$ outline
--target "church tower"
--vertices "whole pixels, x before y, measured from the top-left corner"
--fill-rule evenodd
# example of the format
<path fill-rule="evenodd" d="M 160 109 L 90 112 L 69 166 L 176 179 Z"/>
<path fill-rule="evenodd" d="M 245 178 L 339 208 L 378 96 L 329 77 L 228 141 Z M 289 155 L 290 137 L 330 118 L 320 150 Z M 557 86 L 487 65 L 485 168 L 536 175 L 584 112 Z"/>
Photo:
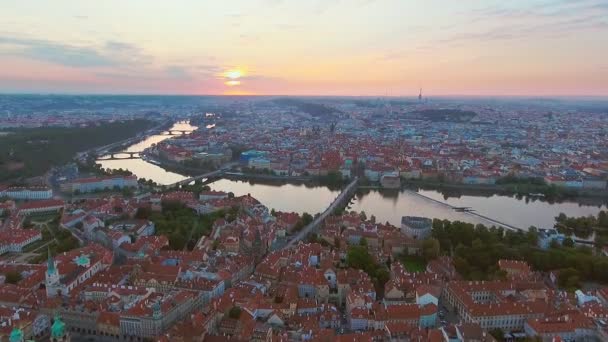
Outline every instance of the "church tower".
<path fill-rule="evenodd" d="M 153 314 L 153 318 L 158 320 L 162 318 L 162 313 L 161 306 L 159 302 L 155 302 L 152 306 Z"/>
<path fill-rule="evenodd" d="M 57 265 L 51 255 L 50 248 L 48 250 L 47 270 L 45 274 L 45 281 L 47 297 L 54 297 L 59 294 L 61 290 L 60 277 L 58 272 Z"/>

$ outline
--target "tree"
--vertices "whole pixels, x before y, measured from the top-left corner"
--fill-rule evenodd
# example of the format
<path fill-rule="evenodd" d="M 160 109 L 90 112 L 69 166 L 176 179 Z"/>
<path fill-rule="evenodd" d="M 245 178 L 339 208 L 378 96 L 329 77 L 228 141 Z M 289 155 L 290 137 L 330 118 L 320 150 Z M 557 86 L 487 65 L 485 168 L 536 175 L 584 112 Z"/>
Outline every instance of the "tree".
<path fill-rule="evenodd" d="M 530 245 L 537 245 L 538 241 L 538 230 L 536 227 L 532 226 L 531 226 L 526 233 L 526 236 Z"/>
<path fill-rule="evenodd" d="M 181 232 L 177 230 L 175 231 L 169 235 L 169 244 L 172 250 L 182 250 L 185 246 L 187 242 L 185 237 L 184 234 L 180 233 Z"/>
<path fill-rule="evenodd" d="M 504 332 L 503 330 L 499 328 L 496 328 L 489 331 L 489 334 L 493 337 L 499 342 L 504 341 Z"/>
<path fill-rule="evenodd" d="M 352 246 L 348 248 L 346 260 L 348 266 L 353 268 L 365 270 L 365 271 L 370 270 L 374 267 L 374 260 L 365 247 L 361 246 Z"/>
<path fill-rule="evenodd" d="M 305 212 L 305 213 L 302 214 L 302 216 L 301 220 L 303 224 L 303 226 L 305 226 L 309 224 L 313 221 L 313 216 Z"/>
<path fill-rule="evenodd" d="M 599 226 L 604 228 L 608 228 L 608 213 L 605 211 L 603 210 L 598 213 L 598 224 Z"/>
<path fill-rule="evenodd" d="M 308 236 L 308 242 L 311 243 L 317 243 L 319 242 L 318 235 L 315 233 L 310 233 Z"/>
<path fill-rule="evenodd" d="M 562 244 L 564 247 L 568 247 L 570 248 L 574 247 L 574 242 L 572 238 L 568 237 L 564 239 Z"/>
<path fill-rule="evenodd" d="M 430 238 L 425 240 L 422 242 L 422 247 L 423 255 L 426 261 L 432 260 L 437 258 L 439 256 L 440 252 L 440 244 L 438 240 L 434 238 Z"/>
<path fill-rule="evenodd" d="M 139 207 L 136 212 L 135 214 L 135 218 L 138 219 L 142 219 L 146 220 L 149 219 L 152 212 L 150 207 Z"/>
<path fill-rule="evenodd" d="M 239 319 L 242 311 L 241 308 L 237 306 L 233 306 L 230 310 L 229 313 L 229 317 L 233 319 Z"/>
<path fill-rule="evenodd" d="M 132 188 L 128 187 L 123 187 L 121 190 L 123 197 L 132 197 L 134 194 L 134 190 Z"/>
<path fill-rule="evenodd" d="M 336 236 L 335 238 L 334 236 L 334 245 L 338 250 L 340 247 L 341 243 L 340 238 Z"/>
<path fill-rule="evenodd" d="M 549 247 L 552 249 L 555 249 L 560 247 L 560 243 L 556 240 L 555 239 L 551 240 Z"/>
<path fill-rule="evenodd" d="M 568 268 L 566 269 L 560 270 L 558 277 L 558 284 L 559 286 L 568 290 L 573 291 L 580 286 L 580 275 L 578 270 L 573 268 Z"/>
<path fill-rule="evenodd" d="M 365 212 L 363 211 L 361 211 L 359 215 L 361 220 L 365 221 L 367 220 L 367 216 Z"/>
<path fill-rule="evenodd" d="M 375 274 L 375 278 L 379 287 L 384 288 L 384 286 L 390 279 L 390 275 L 389 271 L 385 268 L 383 267 L 379 267 L 381 268 L 377 268 Z"/>
<path fill-rule="evenodd" d="M 16 271 L 9 271 L 5 274 L 6 280 L 5 278 L 6 283 L 12 284 L 16 284 L 22 280 L 22 274 Z"/>

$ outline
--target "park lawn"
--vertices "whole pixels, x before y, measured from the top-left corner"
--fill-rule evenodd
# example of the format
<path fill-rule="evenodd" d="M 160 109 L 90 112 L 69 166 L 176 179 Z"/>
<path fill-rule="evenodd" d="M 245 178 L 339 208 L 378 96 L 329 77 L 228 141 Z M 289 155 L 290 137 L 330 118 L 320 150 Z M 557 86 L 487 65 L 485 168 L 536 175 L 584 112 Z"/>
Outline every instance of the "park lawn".
<path fill-rule="evenodd" d="M 27 219 L 33 224 L 36 223 L 41 223 L 46 222 L 50 225 L 54 223 L 53 221 L 58 221 L 60 217 L 60 216 L 57 212 L 53 212 L 51 213 L 35 213 L 28 215 Z"/>
<path fill-rule="evenodd" d="M 426 270 L 426 262 L 423 258 L 415 256 L 405 256 L 400 259 L 400 261 L 401 261 L 408 272 L 416 273 L 423 272 Z"/>
<path fill-rule="evenodd" d="M 25 252 L 29 252 L 33 251 L 38 248 L 49 242 L 48 241 L 47 239 L 46 241 L 42 239 L 38 241 L 37 241 L 26 246 L 22 251 Z"/>

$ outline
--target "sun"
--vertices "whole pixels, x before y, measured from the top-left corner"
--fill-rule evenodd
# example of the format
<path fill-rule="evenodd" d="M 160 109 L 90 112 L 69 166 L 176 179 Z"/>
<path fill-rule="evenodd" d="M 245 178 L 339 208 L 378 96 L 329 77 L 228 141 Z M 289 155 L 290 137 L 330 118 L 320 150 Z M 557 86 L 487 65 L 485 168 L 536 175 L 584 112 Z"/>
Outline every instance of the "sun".
<path fill-rule="evenodd" d="M 232 80 L 236 80 L 240 78 L 244 75 L 243 71 L 236 69 L 232 69 L 234 70 L 229 70 L 224 73 L 224 77 L 228 78 Z"/>

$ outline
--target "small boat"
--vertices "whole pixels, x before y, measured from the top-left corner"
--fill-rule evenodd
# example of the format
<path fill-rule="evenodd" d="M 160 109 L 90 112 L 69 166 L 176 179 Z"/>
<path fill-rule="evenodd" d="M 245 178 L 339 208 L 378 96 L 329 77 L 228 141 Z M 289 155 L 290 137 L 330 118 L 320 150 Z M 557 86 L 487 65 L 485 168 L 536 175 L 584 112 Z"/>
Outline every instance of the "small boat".
<path fill-rule="evenodd" d="M 148 159 L 147 162 L 157 165 L 161 165 L 161 163 L 160 162 L 153 159 Z"/>

